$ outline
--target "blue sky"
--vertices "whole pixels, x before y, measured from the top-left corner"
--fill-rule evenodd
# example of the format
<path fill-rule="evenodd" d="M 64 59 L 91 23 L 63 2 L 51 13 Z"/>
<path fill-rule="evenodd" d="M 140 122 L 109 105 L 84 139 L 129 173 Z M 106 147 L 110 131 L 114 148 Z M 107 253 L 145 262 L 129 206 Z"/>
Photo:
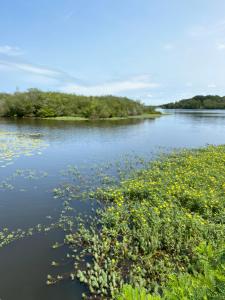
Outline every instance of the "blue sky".
<path fill-rule="evenodd" d="M 24 90 L 28 88 L 35 87 L 45 90 L 53 90 L 90 95 L 112 94 L 131 97 L 152 105 L 181 99 L 198 94 L 214 94 L 225 95 L 225 0 L 69 0 L 40 0 L 36 1 L 20 0 L 0 0 L 0 91 L 12 92 L 17 88 Z"/>

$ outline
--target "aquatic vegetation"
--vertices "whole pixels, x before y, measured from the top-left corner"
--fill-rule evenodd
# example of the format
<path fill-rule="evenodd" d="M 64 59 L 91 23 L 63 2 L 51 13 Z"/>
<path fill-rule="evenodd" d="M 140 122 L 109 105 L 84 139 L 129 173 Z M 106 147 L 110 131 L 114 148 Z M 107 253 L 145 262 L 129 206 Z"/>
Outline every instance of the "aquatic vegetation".
<path fill-rule="evenodd" d="M 40 171 L 33 169 L 18 169 L 13 173 L 12 177 L 14 178 L 17 177 L 21 177 L 25 179 L 36 180 L 43 178 L 48 176 L 48 173 L 45 171 Z"/>
<path fill-rule="evenodd" d="M 14 183 L 15 179 L 19 177 L 24 179 L 25 180 L 36 180 L 47 177 L 48 175 L 48 173 L 44 171 L 40 171 L 29 169 L 21 170 L 23 169 L 17 169 L 12 175 L 6 178 L 1 182 L 0 183 L 0 190 L 13 190 L 15 189 L 15 185 Z M 19 191 L 24 192 L 27 190 L 23 188 L 20 188 Z"/>
<path fill-rule="evenodd" d="M 11 164 L 12 164 L 15 159 L 21 156 L 41 155 L 42 154 L 41 150 L 45 149 L 47 145 L 41 138 L 40 134 L 34 133 L 21 134 L 17 132 L 12 132 L 0 131 L 0 167 L 6 167 Z M 49 225 L 45 225 L 39 224 L 31 228 L 25 229 L 20 229 L 10 230 L 7 228 L 0 229 L 0 248 L 1 248 L 17 240 L 25 237 L 30 236 L 38 232 L 47 232 L 56 227 L 55 222 Z M 18 177 L 20 177 L 26 180 L 35 180 L 46 177 L 48 175 L 47 172 L 28 169 L 24 170 L 18 168 L 12 175 L 6 178 L 0 182 L 0 190 L 15 190 L 14 180 Z M 19 191 L 23 192 L 27 190 L 20 187 Z"/>
<path fill-rule="evenodd" d="M 13 161 L 17 158 L 21 156 L 31 156 L 35 154 L 41 155 L 42 154 L 42 150 L 47 147 L 47 145 L 43 140 L 39 134 L 21 134 L 17 132 L 12 132 L 0 131 L 0 167 L 4 168 L 5 167 L 13 163 Z"/>
<path fill-rule="evenodd" d="M 39 233 L 48 232 L 53 229 L 57 228 L 57 224 L 53 223 L 52 223 L 48 225 L 41 224 L 37 224 L 36 226 L 28 228 L 29 229 L 23 229 L 19 228 L 14 230 L 10 230 L 7 228 L 0 229 L 0 248 L 4 247 L 17 240 L 34 235 L 35 233 Z"/>
<path fill-rule="evenodd" d="M 124 285 L 121 291 L 120 295 L 117 296 L 117 300 L 158 300 L 162 299 L 158 296 L 153 296 L 149 294 L 147 294 L 146 290 L 143 288 L 131 288 L 133 287 L 127 284 L 128 285 Z"/>
<path fill-rule="evenodd" d="M 115 298 L 126 282 L 132 286 L 145 289 L 148 294 L 155 293 L 158 297 L 167 285 L 173 273 L 175 277 L 185 275 L 190 276 L 196 272 L 202 273 L 205 269 L 201 264 L 201 258 L 196 250 L 202 244 L 209 244 L 215 249 L 225 242 L 224 232 L 225 224 L 225 146 L 214 147 L 210 146 L 204 149 L 189 151 L 185 150 L 180 153 L 174 153 L 149 164 L 147 168 L 138 171 L 135 176 L 121 182 L 119 186 L 110 188 L 97 189 L 95 196 L 106 204 L 97 210 L 97 217 L 89 222 L 79 222 L 78 231 L 66 234 L 65 242 L 70 245 L 72 251 L 82 246 L 80 253 L 74 256 L 74 276 L 87 285 L 91 294 L 100 296 L 102 298 Z M 82 262 L 88 258 L 87 264 Z"/>
<path fill-rule="evenodd" d="M 53 194 L 57 201 L 61 201 L 61 210 L 57 219 L 53 221 L 51 216 L 46 217 L 51 223 L 47 225 L 41 224 L 25 230 L 18 229 L 11 231 L 6 228 L 0 231 L 0 248 L 18 239 L 33 235 L 37 232 L 48 232 L 53 229 L 58 229 L 64 233 L 64 242 L 56 241 L 52 246 L 55 252 L 61 247 L 69 248 L 66 258 L 72 263 L 71 270 L 65 274 L 48 275 L 46 283 L 51 285 L 68 278 L 72 280 L 77 279 L 88 287 L 89 293 L 82 297 L 105 299 L 182 299 L 183 295 L 188 295 L 188 299 L 202 299 L 210 293 L 218 298 L 224 293 L 225 205 L 225 146 L 211 146 L 198 150 L 185 150 L 162 156 L 152 162 L 147 162 L 139 158 L 132 162 L 129 157 L 125 157 L 122 164 L 116 163 L 114 167 L 110 164 L 91 168 L 89 174 L 73 166 L 62 172 L 64 182 L 53 190 Z M 37 173 L 33 170 L 17 170 L 14 175 L 21 176 L 26 179 L 34 179 L 46 176 L 45 172 Z M 86 199 L 86 205 L 92 208 L 84 213 L 77 209 L 77 202 Z M 53 260 L 50 265 L 56 269 L 61 263 Z"/>
<path fill-rule="evenodd" d="M 116 298 L 118 300 L 138 300 L 142 299 L 151 300 L 175 300 L 186 299 L 191 300 L 214 299 L 224 299 L 225 291 L 225 247 L 219 247 L 219 249 L 214 249 L 211 244 L 202 243 L 195 250 L 198 257 L 198 264 L 193 265 L 194 269 L 191 273 L 173 274 L 170 275 L 165 288 L 162 289 L 160 295 L 156 293 L 152 294 L 148 294 L 144 288 L 134 288 L 129 285 L 124 285 L 120 293 Z"/>
<path fill-rule="evenodd" d="M 0 189 L 3 190 L 13 190 L 14 188 L 14 187 L 9 181 L 8 183 L 8 179 L 5 180 L 0 183 Z"/>

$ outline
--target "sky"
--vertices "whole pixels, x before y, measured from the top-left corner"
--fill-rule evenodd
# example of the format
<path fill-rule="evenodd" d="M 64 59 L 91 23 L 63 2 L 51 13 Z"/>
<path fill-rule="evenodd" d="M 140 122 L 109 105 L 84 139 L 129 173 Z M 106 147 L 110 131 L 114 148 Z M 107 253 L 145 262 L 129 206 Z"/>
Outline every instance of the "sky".
<path fill-rule="evenodd" d="M 110 94 L 129 97 L 153 105 L 175 101 L 201 94 L 212 94 L 225 95 L 225 0 L 40 0 L 36 1 L 20 0 L 0 0 L 0 92 L 13 92 L 17 90 L 22 91 L 30 88 L 88 95 L 106 95 Z"/>

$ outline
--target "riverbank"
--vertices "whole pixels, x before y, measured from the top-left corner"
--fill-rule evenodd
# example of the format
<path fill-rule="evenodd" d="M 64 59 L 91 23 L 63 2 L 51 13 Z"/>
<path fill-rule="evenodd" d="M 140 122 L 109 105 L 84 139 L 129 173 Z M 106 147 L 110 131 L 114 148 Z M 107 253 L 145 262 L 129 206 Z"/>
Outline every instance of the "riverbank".
<path fill-rule="evenodd" d="M 155 113 L 153 114 L 143 114 L 134 116 L 120 117 L 103 118 L 99 118 L 95 119 L 91 118 L 77 117 L 69 116 L 55 117 L 41 118 L 44 119 L 51 120 L 68 121 L 96 121 L 107 120 L 112 121 L 119 120 L 136 119 L 150 119 L 159 117 L 163 115 L 164 114 L 159 113 Z"/>
<path fill-rule="evenodd" d="M 225 217 L 225 146 L 209 146 L 209 147 L 197 150 L 186 150 L 166 156 L 146 165 L 144 169 L 132 175 L 130 179 L 121 182 L 120 186 L 104 189 L 99 189 L 95 195 L 100 200 L 105 202 L 106 206 L 98 211 L 98 218 L 88 228 L 83 222 L 77 233 L 66 236 L 66 240 L 73 250 L 78 246 L 83 245 L 82 255 L 74 260 L 75 266 L 74 275 L 89 287 L 91 294 L 100 295 L 101 299 L 110 298 L 116 298 L 122 287 L 124 287 L 119 299 L 140 299 L 140 290 L 135 291 L 131 287 L 141 287 L 143 293 L 149 292 L 149 299 L 177 299 L 182 299 L 182 295 L 186 295 L 187 299 L 202 299 L 211 295 L 221 296 L 225 287 L 224 267 L 222 261 L 225 249 L 224 245 Z M 91 261 L 85 267 L 82 261 L 83 257 L 92 257 Z M 136 294 L 136 298 L 131 297 Z"/>

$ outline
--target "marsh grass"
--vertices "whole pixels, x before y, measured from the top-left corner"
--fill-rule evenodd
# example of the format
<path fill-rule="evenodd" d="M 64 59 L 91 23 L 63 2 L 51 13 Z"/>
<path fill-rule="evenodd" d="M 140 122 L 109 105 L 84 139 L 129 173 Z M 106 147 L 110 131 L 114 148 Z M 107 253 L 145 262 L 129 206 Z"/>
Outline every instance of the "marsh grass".
<path fill-rule="evenodd" d="M 15 183 L 16 179 L 20 178 L 21 179 L 25 182 L 29 181 L 34 180 L 36 181 L 40 179 L 45 178 L 48 176 L 48 173 L 44 171 L 38 171 L 34 169 L 17 169 L 12 175 L 7 177 L 2 181 L 0 181 L 0 190 L 14 190 L 16 187 Z M 20 182 L 19 188 L 17 183 L 17 188 L 18 190 L 23 192 L 27 190 L 21 187 L 22 183 Z M 34 189 L 34 187 L 32 184 L 32 188 Z"/>

